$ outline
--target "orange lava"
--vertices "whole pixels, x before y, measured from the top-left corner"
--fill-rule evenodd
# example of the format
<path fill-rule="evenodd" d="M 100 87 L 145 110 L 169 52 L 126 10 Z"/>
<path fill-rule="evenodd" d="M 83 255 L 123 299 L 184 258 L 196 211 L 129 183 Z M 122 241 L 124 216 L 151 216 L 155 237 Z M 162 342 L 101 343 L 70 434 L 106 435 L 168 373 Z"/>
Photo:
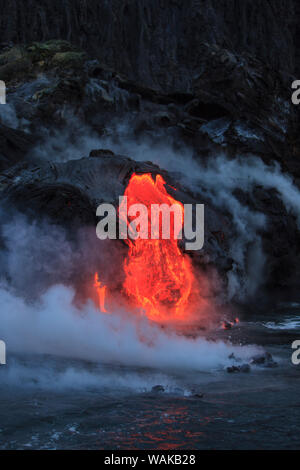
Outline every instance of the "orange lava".
<path fill-rule="evenodd" d="M 123 287 L 126 294 L 136 308 L 150 319 L 157 322 L 185 322 L 189 320 L 195 306 L 195 294 L 198 290 L 190 258 L 181 252 L 176 237 L 178 228 L 172 216 L 170 226 L 171 238 L 167 239 L 162 239 L 161 222 L 159 228 L 158 239 L 150 239 L 151 230 L 149 217 L 148 224 L 149 239 L 139 239 L 133 240 L 129 238 L 126 241 L 129 247 L 128 256 L 124 263 L 125 279 Z M 184 206 L 169 195 L 165 187 L 166 183 L 160 174 L 155 179 L 149 174 L 133 174 L 126 189 L 125 193 L 128 209 L 132 204 L 141 203 L 148 208 L 148 214 L 151 214 L 151 204 L 165 204 L 169 205 L 178 204 L 182 213 L 180 230 L 183 226 Z M 126 221 L 128 226 L 136 217 L 128 217 Z M 123 201 L 119 208 L 119 216 L 121 217 Z M 197 301 L 199 307 L 199 297 Z"/>
<path fill-rule="evenodd" d="M 108 313 L 105 307 L 106 285 L 101 285 L 103 284 L 99 281 L 99 277 L 97 272 L 96 271 L 94 278 L 94 286 L 96 289 L 99 301 L 99 307 L 100 311 L 104 313 Z"/>

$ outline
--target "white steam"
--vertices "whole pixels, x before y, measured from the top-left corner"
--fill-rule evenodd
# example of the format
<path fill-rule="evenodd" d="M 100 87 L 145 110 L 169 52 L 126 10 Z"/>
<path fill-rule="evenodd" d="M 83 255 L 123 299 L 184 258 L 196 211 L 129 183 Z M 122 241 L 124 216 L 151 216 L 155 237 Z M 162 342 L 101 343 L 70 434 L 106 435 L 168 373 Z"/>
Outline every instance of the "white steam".
<path fill-rule="evenodd" d="M 63 129 L 57 129 L 43 128 L 39 130 L 43 136 L 42 142 L 36 145 L 31 154 L 32 156 L 55 162 L 56 161 L 64 162 L 65 161 L 78 159 L 89 155 L 90 149 L 99 148 L 99 137 L 85 124 L 71 112 L 70 108 L 64 108 L 62 112 L 64 119 L 66 119 L 68 123 L 67 127 Z"/>
<path fill-rule="evenodd" d="M 229 255 L 233 260 L 233 267 L 228 273 L 228 290 L 227 295 L 230 301 L 234 296 L 241 299 L 254 294 L 264 277 L 265 256 L 263 252 L 260 231 L 266 227 L 268 223 L 267 215 L 247 206 L 240 201 L 235 193 L 238 188 L 250 196 L 254 189 L 259 186 L 266 190 L 276 190 L 279 198 L 283 203 L 287 211 L 295 216 L 300 229 L 300 192 L 289 175 L 282 173 L 279 164 L 275 162 L 267 166 L 259 157 L 251 156 L 229 159 L 223 153 L 204 161 L 194 158 L 192 151 L 184 146 L 175 148 L 174 142 L 164 143 L 158 138 L 156 143 L 150 138 L 139 140 L 127 137 L 131 132 L 125 122 L 115 126 L 113 136 L 99 141 L 99 147 L 109 148 L 118 153 L 127 155 L 138 161 L 150 161 L 171 172 L 180 173 L 181 182 L 196 194 L 210 200 L 214 206 L 231 214 L 235 235 L 231 238 Z M 248 265 L 255 265 L 255 271 L 252 276 L 247 270 Z M 241 284 L 241 270 L 248 273 Z"/>
<path fill-rule="evenodd" d="M 247 360 L 257 352 L 258 348 L 254 346 L 242 347 L 228 345 L 221 341 L 215 342 L 209 342 L 202 338 L 190 339 L 171 332 L 165 332 L 158 327 L 151 324 L 145 319 L 138 321 L 125 311 L 112 314 L 101 314 L 92 303 L 87 303 L 83 308 L 78 308 L 73 304 L 74 294 L 73 290 L 59 284 L 50 288 L 38 301 L 27 303 L 21 298 L 16 296 L 3 286 L 0 290 L 0 300 L 2 308 L 1 317 L 1 338 L 7 343 L 7 355 L 13 352 L 21 354 L 26 353 L 50 354 L 65 357 L 95 361 L 104 364 L 108 363 L 172 370 L 189 370 L 206 371 L 218 368 L 222 368 L 232 363 L 228 356 L 232 353 L 243 360 Z"/>
<path fill-rule="evenodd" d="M 233 297 L 243 299 L 246 295 L 254 295 L 264 277 L 265 257 L 263 252 L 260 232 L 268 225 L 268 219 L 266 215 L 242 203 L 234 192 L 238 189 L 250 195 L 258 185 L 266 190 L 276 190 L 287 211 L 293 214 L 296 218 L 300 229 L 300 191 L 294 184 L 290 176 L 282 173 L 278 162 L 267 165 L 259 158 L 250 156 L 231 159 L 222 154 L 204 161 L 195 158 L 191 149 L 183 145 L 179 146 L 172 137 L 161 136 L 158 132 L 156 140 L 152 137 L 137 138 L 133 136 L 131 127 L 126 120 L 115 121 L 111 123 L 107 136 L 99 137 L 88 126 L 84 125 L 76 118 L 71 118 L 67 130 L 56 132 L 51 136 L 47 136 L 44 146 L 36 148 L 35 154 L 44 158 L 64 160 L 87 156 L 93 148 L 107 148 L 119 154 L 126 155 L 137 161 L 150 161 L 169 171 L 176 173 L 183 184 L 188 188 L 193 190 L 201 202 L 201 195 L 212 202 L 214 206 L 231 214 L 235 234 L 230 240 L 230 250 L 228 254 L 233 260 L 232 269 L 227 273 L 228 283 L 227 296 L 230 301 Z M 254 275 L 247 271 L 248 267 L 254 263 L 256 267 Z M 241 272 L 246 273 L 241 283 Z"/>
<path fill-rule="evenodd" d="M 92 281 L 94 270 L 102 264 L 101 278 L 107 276 L 112 264 L 120 269 L 120 253 L 112 251 L 116 244 L 110 246 L 104 245 L 88 232 L 80 235 L 76 244 L 69 241 L 63 229 L 43 222 L 29 223 L 23 216 L 15 215 L 10 222 L 2 225 L 2 236 L 5 248 L 1 253 L 1 266 L 0 303 L 1 307 L 0 324 L 0 338 L 6 342 L 8 366 L 0 370 L 2 383 L 13 384 L 37 384 L 42 387 L 57 388 L 111 387 L 150 390 L 152 386 L 161 383 L 171 389 L 177 383 L 167 375 L 171 372 L 223 370 L 225 366 L 232 364 L 231 353 L 245 361 L 259 351 L 255 346 L 242 347 L 229 345 L 221 341 L 211 342 L 202 338 L 190 339 L 152 324 L 145 318 L 138 318 L 121 309 L 111 314 L 101 314 L 91 300 L 80 306 L 74 301 L 75 291 L 69 287 L 71 273 L 76 272 Z M 43 366 L 26 359 L 27 354 L 59 356 L 58 365 L 64 358 L 87 361 L 92 361 L 102 367 L 123 366 L 127 368 L 151 368 L 150 372 L 145 375 L 135 372 L 92 369 L 69 365 L 58 370 L 47 359 Z M 11 358 L 15 353 L 24 358 L 26 365 L 19 360 Z M 112 278 L 116 279 L 116 274 L 112 272 Z"/>

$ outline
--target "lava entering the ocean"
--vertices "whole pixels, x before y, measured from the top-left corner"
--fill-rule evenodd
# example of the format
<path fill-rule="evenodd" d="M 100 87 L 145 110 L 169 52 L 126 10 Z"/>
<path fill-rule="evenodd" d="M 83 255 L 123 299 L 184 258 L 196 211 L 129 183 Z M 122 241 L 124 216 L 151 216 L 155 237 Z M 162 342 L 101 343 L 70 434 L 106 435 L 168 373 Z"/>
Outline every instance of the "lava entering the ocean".
<path fill-rule="evenodd" d="M 125 191 L 128 207 L 139 203 L 146 206 L 149 214 L 154 204 L 171 206 L 175 205 L 180 208 L 181 216 L 180 228 L 175 222 L 175 214 L 170 223 L 170 236 L 167 240 L 162 237 L 161 223 L 162 217 L 160 217 L 156 239 L 151 238 L 145 239 L 139 238 L 135 240 L 128 238 L 126 241 L 129 247 L 128 256 L 124 263 L 125 279 L 123 287 L 126 294 L 135 306 L 150 319 L 157 322 L 185 322 L 189 320 L 198 288 L 196 279 L 194 275 L 190 258 L 182 253 L 178 245 L 178 231 L 183 228 L 184 206 L 169 195 L 165 187 L 166 183 L 160 174 L 155 179 L 149 174 L 133 174 Z M 124 213 L 122 203 L 119 208 L 119 218 Z M 129 228 L 132 218 L 126 215 L 126 222 Z M 147 219 L 149 233 L 151 233 L 150 220 Z"/>
<path fill-rule="evenodd" d="M 174 198 L 167 192 L 166 183 L 162 176 L 158 174 L 154 178 L 150 173 L 142 174 L 133 173 L 124 194 L 120 201 L 118 214 L 119 218 L 119 237 L 127 243 L 128 249 L 123 265 L 122 280 L 118 287 L 100 282 L 98 273 L 95 273 L 94 286 L 97 296 L 97 303 L 101 312 L 105 313 L 112 312 L 118 305 L 138 315 L 144 315 L 150 320 L 162 324 L 176 325 L 200 324 L 204 319 L 206 327 L 210 321 L 214 310 L 211 299 L 211 283 L 208 276 L 204 276 L 200 271 L 195 274 L 190 257 L 181 251 L 178 240 L 182 238 L 184 224 L 185 206 Z"/>

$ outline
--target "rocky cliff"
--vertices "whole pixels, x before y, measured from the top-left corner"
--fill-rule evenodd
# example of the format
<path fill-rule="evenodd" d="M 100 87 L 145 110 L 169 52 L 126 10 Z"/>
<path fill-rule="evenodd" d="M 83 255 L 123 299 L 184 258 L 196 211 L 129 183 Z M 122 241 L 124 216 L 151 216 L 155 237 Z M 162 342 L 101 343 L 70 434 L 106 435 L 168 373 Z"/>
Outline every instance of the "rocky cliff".
<path fill-rule="evenodd" d="M 298 56 L 296 41 L 300 38 L 295 14 L 299 13 L 298 0 L 89 0 L 43 0 L 38 2 L 34 0 L 1 0 L 0 34 L 2 42 L 25 43 L 59 38 L 68 40 L 95 55 L 106 65 L 147 86 L 155 87 L 167 91 L 186 91 L 190 88 L 193 77 L 201 72 L 199 64 L 201 49 L 204 43 L 224 48 L 236 54 L 250 53 L 284 74 L 289 75 L 295 73 L 295 61 Z"/>

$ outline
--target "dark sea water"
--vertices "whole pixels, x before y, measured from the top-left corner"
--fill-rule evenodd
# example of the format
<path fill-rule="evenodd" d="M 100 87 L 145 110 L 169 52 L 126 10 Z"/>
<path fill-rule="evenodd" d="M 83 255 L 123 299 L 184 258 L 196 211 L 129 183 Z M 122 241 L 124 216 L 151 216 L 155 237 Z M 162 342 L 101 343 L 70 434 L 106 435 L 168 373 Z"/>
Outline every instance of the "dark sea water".
<path fill-rule="evenodd" d="M 81 361 L 41 355 L 13 355 L 7 358 L 8 365 L 0 367 L 0 449 L 9 449 L 209 449 L 300 449 L 300 367 L 291 363 L 291 343 L 300 338 L 300 305 L 292 304 L 282 306 L 262 319 L 254 318 L 233 330 L 217 333 L 225 340 L 262 345 L 278 363 L 278 367 L 270 368 L 254 366 L 249 373 L 239 373 L 229 374 L 226 370 L 217 368 L 203 372 L 188 369 L 177 371 L 130 367 Z M 152 387 L 159 384 L 164 386 L 165 392 L 153 392 Z"/>

